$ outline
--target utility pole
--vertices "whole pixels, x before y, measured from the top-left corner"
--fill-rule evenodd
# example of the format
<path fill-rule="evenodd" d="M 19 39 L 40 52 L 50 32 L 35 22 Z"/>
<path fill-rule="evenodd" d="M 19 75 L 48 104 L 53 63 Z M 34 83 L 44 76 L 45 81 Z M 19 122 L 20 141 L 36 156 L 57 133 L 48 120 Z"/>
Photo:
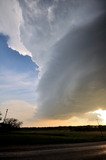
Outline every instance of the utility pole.
<path fill-rule="evenodd" d="M 6 109 L 6 111 L 3 121 L 4 123 L 7 116 L 8 110 L 9 109 Z"/>

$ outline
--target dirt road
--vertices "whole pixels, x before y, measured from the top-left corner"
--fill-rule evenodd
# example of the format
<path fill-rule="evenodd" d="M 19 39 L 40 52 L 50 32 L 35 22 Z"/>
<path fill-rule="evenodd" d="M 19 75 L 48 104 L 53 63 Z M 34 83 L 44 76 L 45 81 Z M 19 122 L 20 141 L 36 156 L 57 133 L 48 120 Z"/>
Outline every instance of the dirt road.
<path fill-rule="evenodd" d="M 71 144 L 53 145 L 45 145 L 39 146 L 41 145 L 31 146 L 12 146 L 0 147 L 0 160 L 37 160 L 106 160 L 106 142 L 96 142 L 92 143 L 87 143 Z"/>

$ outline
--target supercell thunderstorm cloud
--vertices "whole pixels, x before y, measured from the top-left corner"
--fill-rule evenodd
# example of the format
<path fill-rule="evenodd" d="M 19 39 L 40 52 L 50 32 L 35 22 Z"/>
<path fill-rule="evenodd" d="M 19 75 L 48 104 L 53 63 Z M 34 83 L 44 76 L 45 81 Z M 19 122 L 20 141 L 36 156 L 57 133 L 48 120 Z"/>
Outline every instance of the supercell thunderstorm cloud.
<path fill-rule="evenodd" d="M 37 110 L 36 117 L 46 119 L 67 119 L 73 116 L 76 116 L 88 112 L 96 110 L 99 108 L 106 110 L 106 69 L 105 26 L 105 0 L 38 0 L 17 0 L 19 1 L 12 0 L 15 3 L 14 8 L 17 17 L 14 30 L 15 33 L 17 30 L 17 35 L 11 34 L 8 27 L 4 30 L 0 27 L 0 31 L 11 37 L 8 43 L 10 47 L 20 52 L 24 50 L 21 54 L 25 55 L 25 53 L 30 56 L 31 55 L 32 60 L 37 64 L 39 72 L 36 79 L 35 96 L 36 94 L 35 102 L 37 106 Z M 12 8 L 11 0 L 9 0 L 8 3 L 10 2 L 10 8 Z M 19 12 L 17 16 L 17 8 Z M 15 15 L 13 13 L 13 20 Z"/>

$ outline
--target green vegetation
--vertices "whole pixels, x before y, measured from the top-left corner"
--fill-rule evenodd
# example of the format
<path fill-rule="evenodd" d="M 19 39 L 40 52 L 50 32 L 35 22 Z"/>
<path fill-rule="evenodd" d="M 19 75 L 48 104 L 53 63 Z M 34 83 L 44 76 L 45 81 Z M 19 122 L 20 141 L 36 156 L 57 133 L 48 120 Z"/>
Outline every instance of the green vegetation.
<path fill-rule="evenodd" d="M 39 128 L 21 128 L 16 130 L 16 129 L 9 131 L 1 131 L 0 134 L 0 144 L 3 145 L 8 145 L 12 144 L 16 145 L 21 144 L 21 145 L 38 144 L 50 144 L 67 143 L 86 142 L 101 141 L 102 141 L 106 140 L 106 126 L 102 126 L 102 134 L 101 133 L 101 132 L 97 126 L 92 126 L 94 127 L 88 126 L 88 129 L 87 126 L 81 127 L 81 126 L 79 127 L 63 127 Z M 103 137 L 102 135 L 103 134 Z"/>

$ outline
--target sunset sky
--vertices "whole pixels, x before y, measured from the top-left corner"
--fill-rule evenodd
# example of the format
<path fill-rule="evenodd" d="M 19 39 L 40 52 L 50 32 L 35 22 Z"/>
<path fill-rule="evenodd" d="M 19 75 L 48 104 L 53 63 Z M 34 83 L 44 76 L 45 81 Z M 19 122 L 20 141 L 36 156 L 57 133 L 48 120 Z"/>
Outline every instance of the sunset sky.
<path fill-rule="evenodd" d="M 106 124 L 106 43 L 105 39 L 106 35 L 105 26 L 105 12 L 106 0 L 0 0 L 0 110 L 4 116 L 6 109 L 8 109 L 8 118 L 13 117 L 23 121 L 23 126 L 51 126 L 88 125 L 97 124 L 97 118 L 100 124 Z"/>

